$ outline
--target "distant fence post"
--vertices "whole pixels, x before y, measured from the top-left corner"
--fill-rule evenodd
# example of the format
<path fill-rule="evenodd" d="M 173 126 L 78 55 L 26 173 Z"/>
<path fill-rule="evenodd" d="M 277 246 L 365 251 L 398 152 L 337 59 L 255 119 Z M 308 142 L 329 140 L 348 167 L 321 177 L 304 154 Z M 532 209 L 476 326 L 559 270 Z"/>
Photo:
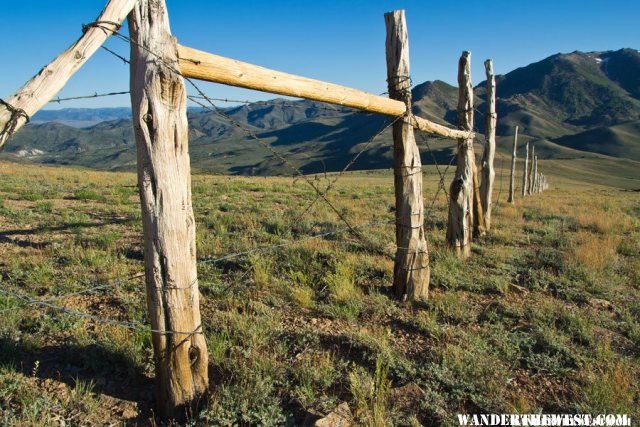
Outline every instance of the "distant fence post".
<path fill-rule="evenodd" d="M 523 172 L 522 192 L 522 196 L 525 197 L 528 193 L 528 174 L 529 152 L 529 142 L 527 142 L 526 145 L 525 154 L 525 158 Z"/>
<path fill-rule="evenodd" d="M 517 148 L 518 126 L 516 126 L 515 131 L 513 143 L 512 162 L 511 164 L 510 183 L 508 199 L 509 204 L 514 202 L 515 180 L 515 172 L 516 164 Z"/>
<path fill-rule="evenodd" d="M 421 157 L 415 140 L 411 117 L 411 94 L 408 35 L 403 9 L 384 14 L 387 34 L 386 39 L 387 79 L 390 98 L 405 102 L 408 114 L 401 120 L 396 121 L 393 126 L 394 154 L 394 178 L 396 209 L 396 252 L 394 268 L 394 290 L 397 297 L 402 300 L 418 300 L 427 298 L 430 275 L 428 251 L 424 228 L 424 211 Z"/>
<path fill-rule="evenodd" d="M 483 227 L 485 231 L 489 231 L 491 227 L 492 193 L 495 177 L 494 161 L 495 153 L 495 137 L 497 117 L 496 110 L 496 90 L 495 77 L 493 69 L 493 63 L 491 59 L 487 59 L 484 64 L 486 73 L 487 107 L 485 115 L 485 143 L 482 160 L 482 182 L 480 188 L 480 195 L 482 204 L 483 216 L 482 218 L 484 222 Z"/>
<path fill-rule="evenodd" d="M 475 157 L 473 149 L 473 138 L 458 139 L 457 167 L 454 178 L 450 186 L 450 199 L 448 217 L 448 224 L 446 237 L 448 245 L 453 248 L 460 257 L 467 258 L 471 253 L 471 245 L 473 225 L 473 195 L 474 187 L 473 178 L 475 163 Z M 474 118 L 473 103 L 473 88 L 471 83 L 470 66 L 470 52 L 464 51 L 459 61 L 458 72 L 458 115 L 459 125 L 462 130 L 472 131 Z"/>
<path fill-rule="evenodd" d="M 134 128 L 137 145 L 138 181 L 142 208 L 147 299 L 155 358 L 156 398 L 161 414 L 166 417 L 182 418 L 196 405 L 208 387 L 208 356 L 200 317 L 195 245 L 195 223 L 192 209 L 186 96 L 183 78 L 177 72 L 177 58 L 176 41 L 171 35 L 165 0 L 139 0 L 128 18 L 131 41 L 131 94 Z"/>
<path fill-rule="evenodd" d="M 537 154 L 534 158 L 534 165 L 533 184 L 533 190 L 531 190 L 535 193 L 538 193 L 538 166 L 538 158 Z"/>
<path fill-rule="evenodd" d="M 532 144 L 531 149 L 530 163 L 528 175 L 528 179 L 527 194 L 529 195 L 533 193 L 534 177 L 534 167 L 535 149 L 535 145 Z"/>
<path fill-rule="evenodd" d="M 473 158 L 473 175 L 472 173 L 473 185 L 473 237 L 483 236 L 486 232 L 484 220 L 484 211 L 481 196 L 481 186 L 478 174 L 478 170 L 474 151 Z"/>

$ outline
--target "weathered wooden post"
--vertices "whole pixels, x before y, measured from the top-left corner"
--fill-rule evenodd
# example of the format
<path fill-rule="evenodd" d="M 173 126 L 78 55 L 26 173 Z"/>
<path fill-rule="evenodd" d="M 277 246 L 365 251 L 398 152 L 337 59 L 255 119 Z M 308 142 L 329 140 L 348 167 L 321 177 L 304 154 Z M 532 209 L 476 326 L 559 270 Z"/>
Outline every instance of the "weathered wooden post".
<path fill-rule="evenodd" d="M 528 177 L 528 183 L 527 194 L 529 195 L 533 193 L 534 175 L 534 167 L 535 149 L 535 145 L 532 145 L 531 148 L 531 157 L 530 155 L 531 160 L 529 168 Z"/>
<path fill-rule="evenodd" d="M 171 35 L 165 0 L 139 0 L 128 18 L 131 41 L 131 94 L 134 128 L 137 146 L 138 181 L 142 207 L 146 280 L 148 310 L 152 328 L 152 338 L 154 350 L 157 393 L 157 403 L 162 414 L 167 417 L 181 418 L 194 407 L 206 392 L 208 384 L 208 357 L 199 310 L 199 296 L 196 267 L 195 226 L 191 197 L 190 163 L 188 148 L 188 128 L 186 112 L 186 93 L 182 77 L 177 72 L 177 58 L 176 41 Z"/>
<path fill-rule="evenodd" d="M 487 101 L 487 106 L 485 120 L 485 143 L 482 160 L 482 182 L 480 188 L 480 193 L 482 205 L 484 226 L 484 231 L 489 231 L 491 227 L 492 194 L 495 176 L 494 162 L 495 152 L 495 135 L 497 119 L 495 93 L 496 90 L 495 77 L 493 70 L 493 64 L 491 59 L 487 59 L 485 62 Z"/>
<path fill-rule="evenodd" d="M 475 160 L 475 154 L 474 152 L 473 167 L 473 237 L 477 237 L 482 236 L 486 234 L 486 230 L 484 226 L 484 212 L 482 204 L 480 189 L 481 185 L 479 180 L 477 164 Z"/>
<path fill-rule="evenodd" d="M 529 153 L 529 142 L 526 143 L 525 158 L 523 172 L 522 192 L 522 196 L 525 197 L 528 193 L 528 175 Z"/>
<path fill-rule="evenodd" d="M 473 221 L 473 178 L 475 159 L 473 148 L 473 138 L 463 138 L 458 140 L 457 165 L 455 175 L 450 187 L 450 197 L 447 233 L 446 237 L 448 245 L 453 248 L 460 257 L 465 258 L 469 256 L 472 237 Z M 471 83 L 470 62 L 471 53 L 465 50 L 460 57 L 458 71 L 459 96 L 458 103 L 458 114 L 459 126 L 462 130 L 471 131 L 473 127 L 474 114 L 473 109 L 473 88 Z"/>
<path fill-rule="evenodd" d="M 534 160 L 533 181 L 533 186 L 532 191 L 533 193 L 537 193 L 538 191 L 537 187 L 538 181 L 538 155 L 534 156 Z"/>
<path fill-rule="evenodd" d="M 394 290 L 397 297 L 402 300 L 419 300 L 428 298 L 430 272 L 428 251 L 424 228 L 424 206 L 422 188 L 422 170 L 420 153 L 415 140 L 411 117 L 411 94 L 408 35 L 404 11 L 398 10 L 385 14 L 386 38 L 387 77 L 389 97 L 405 103 L 407 112 L 404 118 L 395 122 L 393 126 L 394 154 L 394 178 L 396 209 L 396 243 L 397 247 L 394 268 Z"/>
<path fill-rule="evenodd" d="M 512 157 L 511 169 L 510 178 L 510 183 L 508 199 L 509 204 L 514 202 L 515 181 L 516 155 L 517 150 L 517 146 L 518 126 L 516 126 L 515 129 Z"/>

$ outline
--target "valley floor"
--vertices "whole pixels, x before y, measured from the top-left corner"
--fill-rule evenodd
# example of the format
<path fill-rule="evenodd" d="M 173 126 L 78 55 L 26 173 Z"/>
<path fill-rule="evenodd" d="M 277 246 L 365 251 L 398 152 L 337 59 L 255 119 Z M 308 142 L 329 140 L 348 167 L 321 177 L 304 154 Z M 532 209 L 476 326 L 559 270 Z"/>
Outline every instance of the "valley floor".
<path fill-rule="evenodd" d="M 204 328 L 210 356 L 211 396 L 200 413 L 191 417 L 192 425 L 297 425 L 330 412 L 346 401 L 359 425 L 457 425 L 456 413 L 615 413 L 640 418 L 640 198 L 637 193 L 598 185 L 583 185 L 549 172 L 550 190 L 506 205 L 507 170 L 497 184 L 492 233 L 474 242 L 472 259 L 462 263 L 444 247 L 447 210 L 445 193 L 438 192 L 436 168 L 428 167 L 424 176 L 431 261 L 431 295 L 426 305 L 412 306 L 394 302 L 391 292 L 394 247 L 392 174 L 387 171 L 349 173 L 339 179 L 328 197 L 361 235 L 355 236 L 321 199 L 300 216 L 316 195 L 303 179 L 193 176 L 193 205 L 197 223 L 198 268 Z M 149 332 L 135 325 L 146 325 L 140 216 L 135 175 L 0 163 L 0 425 L 110 425 L 117 423 L 148 426 L 154 419 L 152 396 L 153 371 Z M 311 177 L 322 187 L 328 183 L 326 176 Z"/>

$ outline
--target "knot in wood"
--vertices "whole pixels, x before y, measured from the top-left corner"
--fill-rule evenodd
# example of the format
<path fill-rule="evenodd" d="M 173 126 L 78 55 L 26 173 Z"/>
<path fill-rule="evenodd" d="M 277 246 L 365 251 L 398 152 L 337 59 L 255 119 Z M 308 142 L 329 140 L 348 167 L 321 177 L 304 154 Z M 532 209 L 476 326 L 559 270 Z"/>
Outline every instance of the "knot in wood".
<path fill-rule="evenodd" d="M 198 361 L 200 352 L 198 348 L 191 346 L 188 353 L 189 361 L 192 367 L 197 361 Z"/>
<path fill-rule="evenodd" d="M 153 116 L 151 114 L 147 113 L 143 115 L 143 120 L 147 123 L 152 123 L 153 121 Z"/>

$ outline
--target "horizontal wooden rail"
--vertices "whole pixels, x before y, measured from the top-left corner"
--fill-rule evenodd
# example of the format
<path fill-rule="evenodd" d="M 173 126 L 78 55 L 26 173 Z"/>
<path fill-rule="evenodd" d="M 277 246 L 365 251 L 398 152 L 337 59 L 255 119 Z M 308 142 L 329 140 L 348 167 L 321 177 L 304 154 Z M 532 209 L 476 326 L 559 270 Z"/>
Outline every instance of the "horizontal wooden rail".
<path fill-rule="evenodd" d="M 186 77 L 250 89 L 312 100 L 349 107 L 370 112 L 394 116 L 404 115 L 406 111 L 406 106 L 403 102 L 338 85 L 276 71 L 183 46 L 178 44 L 178 54 L 180 71 Z M 474 133 L 450 128 L 416 116 L 412 116 L 412 125 L 419 130 L 451 138 L 473 138 Z"/>

